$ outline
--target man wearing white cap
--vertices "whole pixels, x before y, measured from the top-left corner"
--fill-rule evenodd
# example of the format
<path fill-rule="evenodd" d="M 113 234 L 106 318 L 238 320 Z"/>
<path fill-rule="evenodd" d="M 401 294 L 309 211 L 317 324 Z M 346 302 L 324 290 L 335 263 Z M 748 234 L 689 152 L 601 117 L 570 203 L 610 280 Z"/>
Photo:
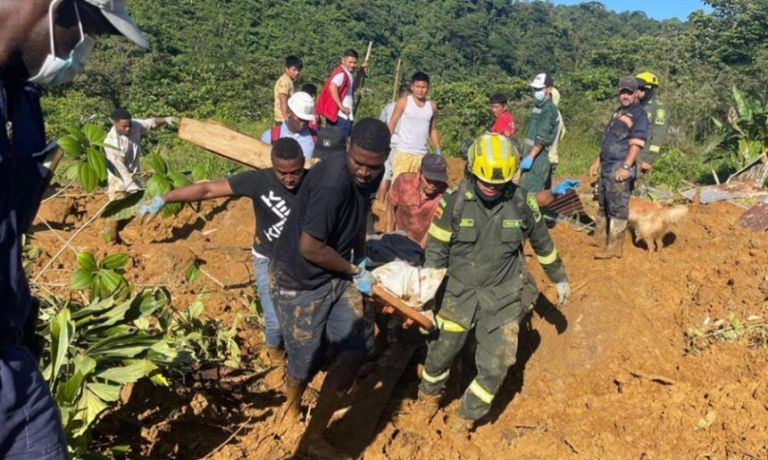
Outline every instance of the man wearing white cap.
<path fill-rule="evenodd" d="M 46 142 L 43 114 L 40 104 L 41 87 L 51 87 L 70 82 L 85 65 L 95 42 L 94 36 L 121 33 L 143 48 L 149 45 L 126 13 L 124 1 L 44 0 L 7 0 L 0 3 L 0 136 L 0 300 L 0 437 L 0 458 L 51 460 L 68 459 L 67 448 L 57 408 L 38 366 L 39 350 L 34 331 L 38 319 L 21 261 L 21 235 L 28 232 L 57 162 L 57 144 Z"/>
<path fill-rule="evenodd" d="M 535 104 L 533 108 L 532 115 L 527 124 L 520 167 L 522 173 L 519 185 L 528 191 L 534 193 L 550 187 L 552 167 L 548 156 L 548 150 L 557 137 L 559 126 L 557 109 L 550 95 L 553 85 L 553 79 L 549 73 L 539 73 L 529 85 L 534 91 Z"/>
<path fill-rule="evenodd" d="M 315 146 L 315 140 L 317 133 L 312 131 L 308 126 L 308 122 L 316 120 L 315 103 L 312 97 L 305 92 L 297 92 L 290 97 L 287 103 L 288 111 L 286 120 L 279 124 L 274 125 L 271 129 L 265 130 L 261 137 L 261 141 L 270 145 L 274 142 L 281 138 L 293 138 L 299 143 L 302 149 L 305 159 L 309 160 L 312 156 Z"/>

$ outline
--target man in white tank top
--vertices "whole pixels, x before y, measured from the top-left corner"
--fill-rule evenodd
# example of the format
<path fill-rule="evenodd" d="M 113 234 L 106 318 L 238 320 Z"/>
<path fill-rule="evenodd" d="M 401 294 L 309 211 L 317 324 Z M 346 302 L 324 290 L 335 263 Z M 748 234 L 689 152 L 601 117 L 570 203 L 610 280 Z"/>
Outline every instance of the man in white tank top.
<path fill-rule="evenodd" d="M 437 104 L 427 99 L 427 95 L 429 88 L 429 78 L 424 72 L 416 72 L 413 76 L 411 82 L 411 95 L 402 96 L 397 102 L 388 124 L 391 133 L 399 138 L 396 149 L 392 152 L 392 180 L 396 179 L 399 174 L 406 172 L 419 172 L 422 157 L 428 153 L 428 141 L 431 140 L 434 153 L 441 154 L 439 133 L 436 126 Z"/>

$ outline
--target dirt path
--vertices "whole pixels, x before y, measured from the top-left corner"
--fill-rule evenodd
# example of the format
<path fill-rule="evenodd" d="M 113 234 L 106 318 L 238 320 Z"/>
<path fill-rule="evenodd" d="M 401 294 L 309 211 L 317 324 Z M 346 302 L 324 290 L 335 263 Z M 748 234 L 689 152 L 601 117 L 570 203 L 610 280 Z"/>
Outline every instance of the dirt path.
<path fill-rule="evenodd" d="M 386 405 L 374 435 L 363 452 L 364 458 L 379 459 L 520 457 L 525 458 L 560 458 L 579 455 L 588 458 L 768 458 L 768 337 L 757 347 L 738 341 L 722 341 L 694 353 L 685 334 L 691 328 L 702 329 L 731 315 L 743 322 L 753 315 L 768 319 L 768 236 L 743 230 L 737 222 L 742 210 L 724 202 L 705 206 L 691 205 L 689 217 L 676 227 L 674 240 L 656 256 L 626 242 L 624 260 L 595 261 L 586 235 L 559 224 L 552 232 L 574 287 L 573 301 L 561 311 L 542 298 L 521 338 L 519 360 L 496 399 L 490 420 L 476 429 L 470 440 L 454 438 L 445 428 L 445 417 L 457 408 L 458 381 L 445 408 L 426 426 L 415 403 L 417 362 L 424 354 L 418 350 Z M 196 382 L 169 395 L 147 387 L 128 403 L 132 409 L 104 422 L 101 437 L 116 443 L 130 443 L 135 456 L 162 458 L 200 458 L 231 437 L 214 458 L 280 458 L 288 454 L 285 445 L 273 435 L 269 417 L 282 400 L 278 390 L 265 386 L 263 373 L 239 383 Z M 130 244 L 116 247 L 133 256 L 128 278 L 137 285 L 167 285 L 173 292 L 175 305 L 187 305 L 203 287 L 210 291 L 205 314 L 231 320 L 237 312 L 247 314 L 247 297 L 253 295 L 249 248 L 253 225 L 249 202 L 239 201 L 204 203 L 202 218 L 188 210 L 174 220 L 157 220 L 142 229 L 133 221 L 122 234 Z M 29 269 L 34 275 L 70 235 L 102 204 L 98 198 L 62 198 L 44 204 L 41 214 L 56 229 L 52 232 L 38 220 L 32 244 L 42 250 Z M 41 288 L 60 295 L 74 265 L 74 255 L 68 250 L 41 278 Z M 243 331 L 245 362 L 259 372 L 260 331 L 254 325 Z M 99 240 L 99 221 L 75 239 L 73 247 L 102 253 L 115 251 Z M 208 274 L 189 287 L 184 280 L 183 270 L 196 259 Z M 533 259 L 529 261 L 546 299 L 557 297 Z M 126 429 L 141 412 L 153 412 L 140 421 L 144 428 Z M 353 425 L 342 434 L 349 439 L 357 436 Z M 186 407 L 187 411 L 171 420 L 172 411 Z M 61 223 L 62 214 L 80 212 Z"/>

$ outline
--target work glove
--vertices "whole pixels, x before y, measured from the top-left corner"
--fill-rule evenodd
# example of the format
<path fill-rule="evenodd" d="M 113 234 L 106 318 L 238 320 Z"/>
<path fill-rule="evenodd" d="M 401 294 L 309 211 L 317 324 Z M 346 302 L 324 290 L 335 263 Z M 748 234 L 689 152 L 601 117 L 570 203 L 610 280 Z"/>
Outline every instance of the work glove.
<path fill-rule="evenodd" d="M 140 206 L 138 213 L 141 217 L 143 217 L 148 214 L 151 215 L 158 213 L 165 203 L 165 201 L 160 195 L 156 195 L 150 203 L 146 203 Z"/>
<path fill-rule="evenodd" d="M 558 184 L 552 189 L 552 193 L 557 196 L 565 195 L 569 190 L 577 188 L 580 184 L 580 180 L 576 179 L 566 179 Z"/>
<path fill-rule="evenodd" d="M 570 285 L 568 281 L 564 281 L 556 284 L 556 288 L 558 295 L 559 304 L 562 306 L 566 304 L 569 300 L 571 295 L 571 290 Z"/>
<path fill-rule="evenodd" d="M 530 156 L 526 156 L 521 162 L 520 165 L 520 169 L 523 171 L 527 171 L 531 169 L 533 164 L 534 158 Z"/>
<path fill-rule="evenodd" d="M 366 269 L 366 265 L 367 259 L 363 259 L 358 265 L 359 268 L 361 268 L 361 272 L 353 277 L 353 281 L 356 287 L 362 294 L 367 295 L 372 295 L 372 289 L 374 282 L 375 284 L 375 279 L 373 275 Z"/>
<path fill-rule="evenodd" d="M 440 148 L 436 148 L 435 150 L 434 148 L 434 154 L 438 155 L 442 155 L 441 150 Z"/>

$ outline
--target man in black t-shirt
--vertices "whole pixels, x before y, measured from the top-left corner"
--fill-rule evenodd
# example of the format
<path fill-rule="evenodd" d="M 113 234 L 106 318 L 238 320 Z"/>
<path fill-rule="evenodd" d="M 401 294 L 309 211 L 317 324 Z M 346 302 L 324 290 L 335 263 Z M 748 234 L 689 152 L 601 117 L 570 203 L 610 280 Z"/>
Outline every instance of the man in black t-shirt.
<path fill-rule="evenodd" d="M 364 265 L 352 263 L 353 259 L 363 259 L 366 221 L 372 199 L 380 183 L 389 146 L 390 135 L 385 123 L 368 117 L 355 124 L 345 154 L 330 157 L 320 162 L 308 172 L 275 250 L 273 266 L 275 283 L 272 291 L 283 333 L 287 355 L 287 400 L 279 416 L 279 421 L 293 422 L 299 419 L 301 396 L 308 382 L 318 370 L 324 355 L 323 342 L 328 343 L 336 358 L 335 366 L 329 371 L 300 449 L 307 449 L 306 454 L 329 455 L 335 450 L 322 440 L 322 434 L 331 415 L 338 405 L 340 395 L 350 387 L 365 356 L 366 330 L 364 323 L 362 293 L 369 294 L 372 280 Z"/>
<path fill-rule="evenodd" d="M 265 321 L 265 342 L 269 359 L 283 373 L 284 367 L 283 338 L 270 294 L 268 283 L 268 269 L 270 260 L 273 256 L 275 245 L 282 232 L 293 205 L 298 190 L 305 173 L 304 165 L 305 161 L 301 147 L 293 138 L 282 138 L 273 144 L 271 152 L 272 168 L 261 170 L 253 170 L 215 181 L 198 183 L 170 191 L 162 196 L 155 197 L 151 204 L 144 205 L 139 209 L 140 214 L 157 213 L 166 202 L 189 202 L 231 196 L 242 196 L 252 199 L 256 223 L 253 248 L 255 281 Z M 282 380 L 279 373 L 276 380 Z"/>

